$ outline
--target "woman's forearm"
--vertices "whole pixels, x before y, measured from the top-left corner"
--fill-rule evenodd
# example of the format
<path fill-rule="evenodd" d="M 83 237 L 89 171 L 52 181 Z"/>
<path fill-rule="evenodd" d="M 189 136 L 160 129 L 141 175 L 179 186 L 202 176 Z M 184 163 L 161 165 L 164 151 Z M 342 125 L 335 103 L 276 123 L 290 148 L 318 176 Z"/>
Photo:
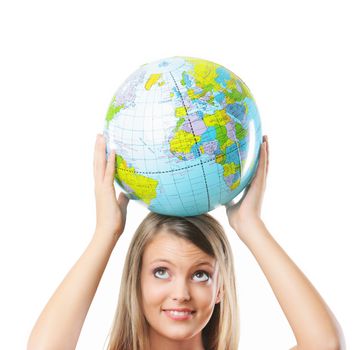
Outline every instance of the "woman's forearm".
<path fill-rule="evenodd" d="M 28 350 L 40 350 L 44 349 L 61 350 L 75 349 L 84 321 L 112 251 L 115 245 L 116 241 L 112 242 L 106 239 L 102 239 L 102 235 L 95 234 L 93 238 L 82 255 L 68 273 L 48 302 L 38 319 L 32 331 L 28 341 Z"/>
<path fill-rule="evenodd" d="M 256 259 L 267 279 L 283 311 L 286 316 L 296 338 L 298 345 L 296 349 L 320 350 L 327 349 L 342 349 L 344 340 L 338 323 L 334 316 L 325 302 L 311 283 L 270 234 L 262 221 L 258 221 L 251 229 L 244 241 Z"/>

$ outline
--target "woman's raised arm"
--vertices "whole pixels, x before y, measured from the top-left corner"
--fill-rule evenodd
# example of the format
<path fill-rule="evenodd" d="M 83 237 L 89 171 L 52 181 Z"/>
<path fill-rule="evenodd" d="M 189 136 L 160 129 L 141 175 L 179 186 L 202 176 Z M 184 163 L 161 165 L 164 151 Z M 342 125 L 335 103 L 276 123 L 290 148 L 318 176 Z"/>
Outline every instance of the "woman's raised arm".
<path fill-rule="evenodd" d="M 268 168 L 268 147 L 267 138 L 264 136 L 257 173 L 244 198 L 237 203 L 227 207 L 227 215 L 231 226 L 253 254 L 266 277 L 289 323 L 296 338 L 297 344 L 293 349 L 304 350 L 341 350 L 345 348 L 344 339 L 341 327 L 329 308 L 312 284 L 270 234 L 260 217 L 263 194 L 266 186 L 266 179 Z"/>
<path fill-rule="evenodd" d="M 107 163 L 104 138 L 99 134 L 95 145 L 94 160 L 94 170 L 96 205 L 97 216 L 95 232 L 89 244 L 81 256 L 62 281 L 46 305 L 35 324 L 28 341 L 28 350 L 66 350 L 75 349 L 84 321 L 104 271 L 114 247 L 124 229 L 126 218 L 128 199 L 122 192 L 117 200 L 113 184 L 115 167 L 115 155 L 112 151 Z"/>

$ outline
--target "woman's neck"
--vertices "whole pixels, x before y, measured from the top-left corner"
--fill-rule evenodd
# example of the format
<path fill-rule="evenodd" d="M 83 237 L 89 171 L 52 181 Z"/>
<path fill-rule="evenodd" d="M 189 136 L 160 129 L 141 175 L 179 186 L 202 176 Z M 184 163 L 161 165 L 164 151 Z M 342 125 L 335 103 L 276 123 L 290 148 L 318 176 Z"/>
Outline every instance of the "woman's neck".
<path fill-rule="evenodd" d="M 161 349 L 174 350 L 205 350 L 204 345 L 203 347 L 201 332 L 193 337 L 189 339 L 181 340 L 176 340 L 170 339 L 158 333 L 151 329 L 150 334 L 150 350 L 157 350 Z"/>

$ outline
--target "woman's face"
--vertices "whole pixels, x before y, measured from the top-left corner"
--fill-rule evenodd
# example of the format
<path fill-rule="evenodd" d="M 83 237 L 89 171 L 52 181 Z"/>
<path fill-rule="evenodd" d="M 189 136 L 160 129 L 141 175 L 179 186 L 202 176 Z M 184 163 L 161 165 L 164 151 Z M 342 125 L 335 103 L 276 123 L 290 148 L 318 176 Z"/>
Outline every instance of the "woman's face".
<path fill-rule="evenodd" d="M 151 335 L 172 340 L 183 340 L 190 339 L 201 332 L 211 318 L 215 304 L 220 302 L 217 289 L 218 267 L 216 260 L 185 239 L 179 238 L 165 231 L 160 231 L 148 245 L 144 251 L 141 274 L 141 284 L 143 308 L 144 314 L 150 326 Z M 180 309 L 185 308 L 193 312 L 177 313 L 164 310 Z"/>

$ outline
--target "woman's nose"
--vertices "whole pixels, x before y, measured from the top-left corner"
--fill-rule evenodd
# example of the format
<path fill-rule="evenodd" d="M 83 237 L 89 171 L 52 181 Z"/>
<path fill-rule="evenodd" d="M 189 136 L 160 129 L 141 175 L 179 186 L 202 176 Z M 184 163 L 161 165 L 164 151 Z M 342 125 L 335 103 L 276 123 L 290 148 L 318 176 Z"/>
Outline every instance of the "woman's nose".
<path fill-rule="evenodd" d="M 187 284 L 184 280 L 179 280 L 175 282 L 175 283 L 172 287 L 172 293 L 171 291 L 172 299 L 174 300 L 183 301 L 187 301 L 191 299 L 189 288 Z"/>

